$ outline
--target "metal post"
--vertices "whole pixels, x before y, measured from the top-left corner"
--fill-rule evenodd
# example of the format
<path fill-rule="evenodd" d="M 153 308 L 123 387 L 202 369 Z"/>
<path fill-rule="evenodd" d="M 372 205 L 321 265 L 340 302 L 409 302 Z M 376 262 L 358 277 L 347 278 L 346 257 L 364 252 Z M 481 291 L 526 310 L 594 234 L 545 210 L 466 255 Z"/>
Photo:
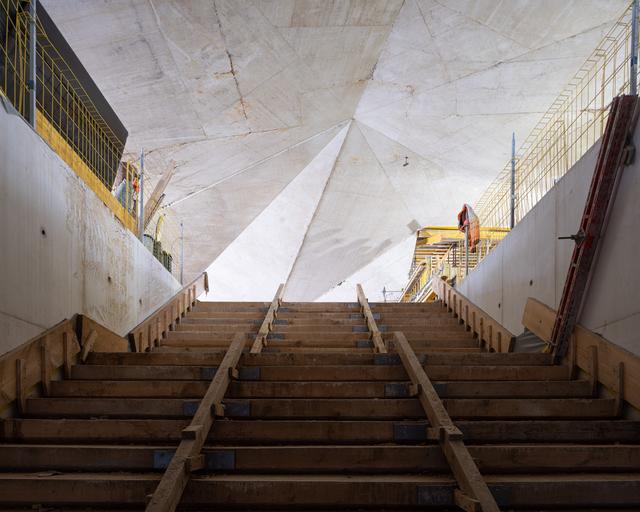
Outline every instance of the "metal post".
<path fill-rule="evenodd" d="M 515 175 L 516 171 L 515 156 L 515 132 L 513 132 L 512 137 L 512 146 L 511 169 L 511 194 L 510 217 L 510 229 L 513 229 L 515 224 Z"/>
<path fill-rule="evenodd" d="M 466 278 L 469 272 L 469 222 L 467 218 L 467 223 L 465 226 L 465 278 Z"/>
<path fill-rule="evenodd" d="M 638 16 L 638 0 L 633 0 L 632 9 L 631 31 L 630 66 L 630 95 L 637 95 L 638 57 L 638 28 L 637 24 Z"/>
<path fill-rule="evenodd" d="M 144 243 L 144 233 L 145 229 L 144 220 L 144 151 L 142 149 L 140 159 L 140 178 L 139 211 L 139 237 L 140 241 Z"/>
<path fill-rule="evenodd" d="M 36 45 L 36 4 L 37 0 L 30 0 L 29 13 L 29 74 L 28 79 L 29 101 L 29 121 L 34 130 L 36 127 Z"/>
<path fill-rule="evenodd" d="M 180 225 L 180 283 L 184 285 L 184 234 L 183 223 L 181 220 Z"/>

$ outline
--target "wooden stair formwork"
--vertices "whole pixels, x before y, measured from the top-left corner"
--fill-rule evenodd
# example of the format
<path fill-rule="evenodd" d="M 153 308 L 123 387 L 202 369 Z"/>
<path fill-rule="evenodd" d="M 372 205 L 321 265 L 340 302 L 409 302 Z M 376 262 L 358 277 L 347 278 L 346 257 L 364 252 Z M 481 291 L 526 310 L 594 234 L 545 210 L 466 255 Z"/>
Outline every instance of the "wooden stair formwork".
<path fill-rule="evenodd" d="M 440 304 L 287 303 L 277 294 L 272 303 L 198 303 L 192 293 L 187 308 L 156 337 L 146 331 L 132 344 L 144 351 L 126 352 L 87 351 L 84 361 L 67 359 L 66 375 L 21 395 L 21 411 L 2 419 L 0 454 L 0 504 L 6 508 L 53 507 L 59 509 L 193 509 L 298 510 L 373 509 L 492 510 L 535 509 L 589 510 L 640 507 L 640 421 L 622 416 L 619 397 L 600 394 L 598 381 L 577 371 L 571 359 L 554 366 L 549 355 L 494 351 L 497 346 L 481 341 L 457 310 L 456 315 Z M 379 330 L 374 342 L 372 327 Z"/>

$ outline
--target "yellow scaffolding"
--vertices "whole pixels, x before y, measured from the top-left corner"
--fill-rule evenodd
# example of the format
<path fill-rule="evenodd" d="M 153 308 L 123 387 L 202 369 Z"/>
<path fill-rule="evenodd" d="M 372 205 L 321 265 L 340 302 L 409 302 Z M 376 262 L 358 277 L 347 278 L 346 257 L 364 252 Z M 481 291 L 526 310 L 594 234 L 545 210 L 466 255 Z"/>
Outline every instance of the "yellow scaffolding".
<path fill-rule="evenodd" d="M 522 219 L 553 186 L 593 145 L 602 135 L 606 122 L 609 105 L 613 97 L 629 91 L 629 60 L 631 33 L 631 4 L 625 11 L 537 124 L 521 146 L 516 156 L 516 222 Z M 482 225 L 495 226 L 508 226 L 510 217 L 511 179 L 511 160 L 487 189 L 474 207 Z"/>
<path fill-rule="evenodd" d="M 36 130 L 40 135 L 113 212 L 116 217 L 131 231 L 137 232 L 137 213 L 125 207 L 113 196 L 112 185 L 120 163 L 123 142 L 114 134 L 109 125 L 102 117 L 78 78 L 72 72 L 57 49 L 49 40 L 40 19 L 37 19 Z M 29 50 L 28 43 L 29 3 L 19 0 L 0 0 L 0 53 L 2 69 L 0 75 L 0 91 L 24 118 L 28 118 L 28 71 Z"/>

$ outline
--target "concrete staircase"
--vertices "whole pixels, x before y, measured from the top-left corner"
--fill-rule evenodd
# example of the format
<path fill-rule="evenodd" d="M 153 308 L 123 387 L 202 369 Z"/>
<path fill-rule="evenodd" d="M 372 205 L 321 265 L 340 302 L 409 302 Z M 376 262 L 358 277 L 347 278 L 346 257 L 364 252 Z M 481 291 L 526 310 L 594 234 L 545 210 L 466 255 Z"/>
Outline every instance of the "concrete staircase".
<path fill-rule="evenodd" d="M 4 507 L 111 508 L 143 509 L 155 490 L 220 365 L 235 333 L 241 332 L 246 346 L 205 442 L 201 463 L 192 470 L 180 499 L 180 509 L 366 509 L 389 510 L 411 508 L 490 510 L 472 497 L 460 495 L 438 432 L 426 419 L 423 389 L 415 385 L 397 348 L 396 331 L 402 331 L 454 423 L 500 509 L 571 510 L 640 507 L 640 421 L 620 419 L 617 399 L 597 396 L 592 380 L 576 379 L 572 367 L 552 364 L 548 355 L 488 352 L 441 304 L 371 304 L 371 311 L 389 351 L 376 353 L 359 303 L 281 303 L 261 353 L 248 353 L 269 306 L 264 303 L 197 303 L 160 345 L 144 353 L 90 353 L 85 363 L 72 366 L 69 379 L 51 381 L 48 395 L 28 397 L 23 415 L 2 420 L 0 452 L 0 502 Z"/>

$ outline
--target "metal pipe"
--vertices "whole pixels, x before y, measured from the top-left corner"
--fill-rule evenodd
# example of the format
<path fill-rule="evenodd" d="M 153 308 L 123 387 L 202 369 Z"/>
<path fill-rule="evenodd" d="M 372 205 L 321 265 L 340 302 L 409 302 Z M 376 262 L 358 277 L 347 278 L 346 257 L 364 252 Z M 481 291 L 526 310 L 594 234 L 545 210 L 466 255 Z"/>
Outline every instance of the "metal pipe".
<path fill-rule="evenodd" d="M 469 271 L 469 222 L 467 218 L 467 223 L 465 226 L 465 279 L 468 275 Z"/>
<path fill-rule="evenodd" d="M 29 121 L 32 127 L 36 130 L 36 45 L 37 40 L 36 29 L 36 6 L 37 0 L 30 0 L 29 13 L 29 74 L 28 79 L 29 101 Z"/>
<path fill-rule="evenodd" d="M 637 24 L 638 16 L 638 0 L 633 0 L 632 9 L 631 31 L 630 66 L 630 95 L 637 95 L 638 57 L 638 28 Z"/>
<path fill-rule="evenodd" d="M 140 159 L 140 182 L 139 205 L 140 203 L 139 212 L 139 238 L 144 244 L 144 233 L 145 229 L 144 220 L 144 151 L 142 149 Z"/>
<path fill-rule="evenodd" d="M 184 234 L 183 223 L 181 220 L 180 225 L 180 283 L 183 284 L 184 282 Z"/>
<path fill-rule="evenodd" d="M 511 169 L 511 193 L 510 216 L 510 229 L 513 229 L 515 224 L 515 175 L 516 171 L 515 156 L 515 131 L 512 134 L 512 146 Z"/>

